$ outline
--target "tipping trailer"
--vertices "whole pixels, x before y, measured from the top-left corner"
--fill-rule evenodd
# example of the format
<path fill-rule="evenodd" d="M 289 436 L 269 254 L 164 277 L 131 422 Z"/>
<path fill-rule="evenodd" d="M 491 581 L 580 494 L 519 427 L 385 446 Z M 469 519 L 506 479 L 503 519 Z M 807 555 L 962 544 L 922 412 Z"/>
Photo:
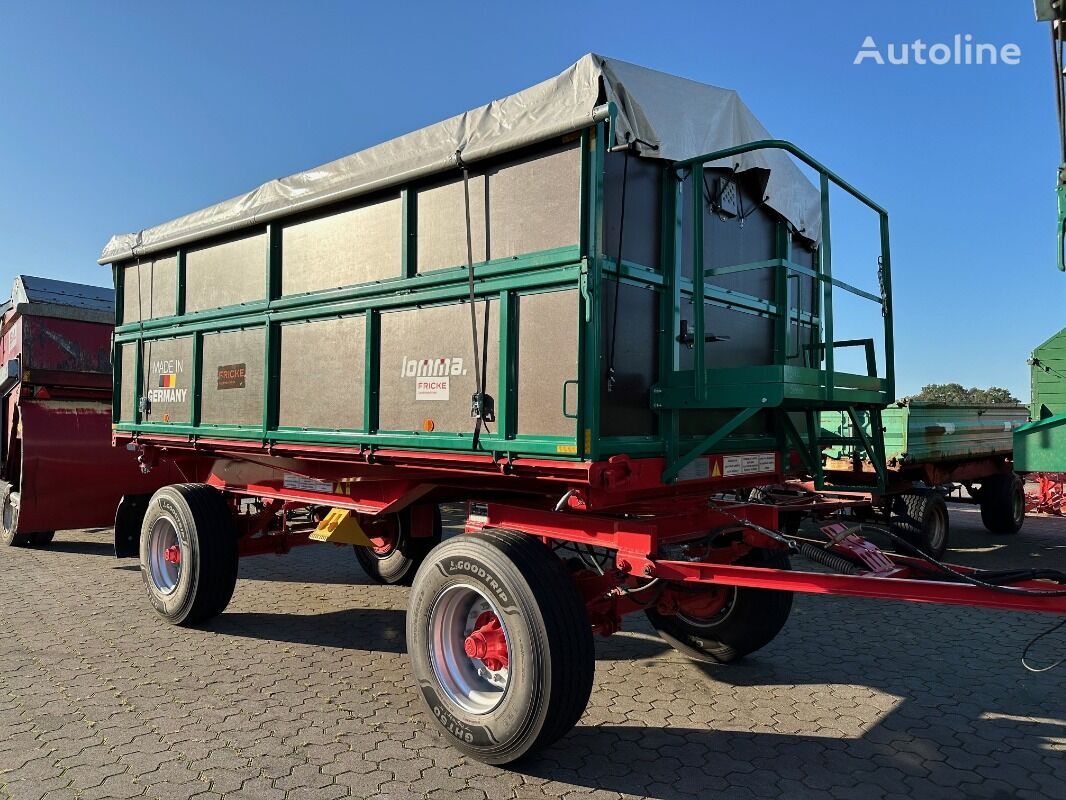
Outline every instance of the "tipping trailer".
<path fill-rule="evenodd" d="M 1031 387 L 1030 422 L 1015 432 L 1014 445 L 1016 469 L 1025 474 L 1031 487 L 1027 495 L 1027 509 L 1032 512 L 1062 514 L 1066 509 L 1066 328 L 1054 335 L 1033 350 L 1028 361 L 1030 367 Z"/>
<path fill-rule="evenodd" d="M 1028 494 L 1028 508 L 1033 511 L 1061 514 L 1066 508 L 1066 407 L 1063 403 L 1063 388 L 1066 384 L 1066 375 L 1063 371 L 1063 348 L 1066 343 L 1066 329 L 1053 336 L 1035 349 L 1030 358 L 1032 394 L 1031 401 L 1032 421 L 1014 432 L 1015 468 L 1036 484 L 1037 490 Z M 1036 20 L 1048 23 L 1052 45 L 1052 63 L 1056 100 L 1060 162 L 1057 173 L 1056 189 L 1057 205 L 1057 268 L 1066 272 L 1066 78 L 1064 50 L 1066 43 L 1066 8 L 1060 0 L 1033 0 Z"/>
<path fill-rule="evenodd" d="M 151 492 L 167 478 L 166 471 L 147 476 L 139 467 L 135 453 L 112 447 L 111 420 L 111 338 L 114 321 L 114 293 L 110 289 L 22 275 L 15 278 L 10 298 L 3 306 L 0 327 L 0 395 L 3 405 L 0 432 L 0 541 L 8 545 L 49 544 L 56 530 L 110 526 L 115 518 L 117 504 L 125 493 Z"/>
<path fill-rule="evenodd" d="M 966 495 L 956 492 L 953 499 L 975 501 L 980 507 L 983 524 L 991 533 L 1016 534 L 1023 525 L 1026 507 L 1023 483 L 1013 466 L 1013 432 L 1029 421 L 1029 408 L 1014 404 L 957 404 L 907 400 L 892 404 L 881 413 L 888 482 L 870 498 L 873 508 L 906 540 L 938 559 L 948 549 L 949 519 L 945 496 L 964 486 Z M 822 416 L 823 438 L 829 445 L 824 454 L 824 468 L 855 483 L 876 483 L 876 469 L 863 448 L 854 426 L 845 415 L 830 412 Z M 868 420 L 863 420 L 867 437 L 869 433 Z"/>
<path fill-rule="evenodd" d="M 893 400 L 891 276 L 887 213 L 854 187 L 789 142 L 772 139 L 735 93 L 591 54 L 552 79 L 473 111 L 162 225 L 111 239 L 99 260 L 113 268 L 117 291 L 115 441 L 136 446 L 145 464 L 177 464 L 188 481 L 143 498 L 144 515 L 116 527 L 117 549 L 139 557 L 147 596 L 162 618 L 178 626 L 201 623 L 226 609 L 242 554 L 283 551 L 312 540 L 352 544 L 368 575 L 383 583 L 412 583 L 406 635 L 414 682 L 435 722 L 453 745 L 487 763 L 509 763 L 567 733 L 585 709 L 594 676 L 593 635 L 618 631 L 624 614 L 644 612 L 668 642 L 694 658 L 725 663 L 761 648 L 784 626 L 796 591 L 1066 612 L 1053 575 L 942 572 L 925 560 L 884 554 L 842 523 L 799 539 L 781 531 L 775 506 L 734 499 L 752 488 L 803 474 L 825 487 L 819 414 L 834 410 L 875 423 L 859 437 L 885 480 L 881 411 Z M 833 275 L 829 203 L 831 186 L 868 206 L 880 222 L 879 259 L 869 265 L 869 291 Z M 836 368 L 835 351 L 856 342 L 835 338 L 832 301 L 845 292 L 868 300 L 870 331 L 883 333 L 887 359 L 859 374 Z M 467 503 L 466 534 L 442 541 L 438 503 Z M 818 567 L 789 569 L 792 556 Z"/>

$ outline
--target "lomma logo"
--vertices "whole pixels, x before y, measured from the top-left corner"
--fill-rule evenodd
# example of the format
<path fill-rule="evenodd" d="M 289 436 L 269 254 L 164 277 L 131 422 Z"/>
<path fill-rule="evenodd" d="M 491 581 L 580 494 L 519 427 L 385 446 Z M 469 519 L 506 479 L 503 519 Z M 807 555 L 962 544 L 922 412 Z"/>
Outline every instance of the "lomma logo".
<path fill-rule="evenodd" d="M 971 34 L 955 34 L 950 44 L 943 42 L 928 44 L 920 39 L 907 43 L 887 43 L 883 51 L 871 35 L 866 36 L 852 63 L 858 65 L 868 61 L 878 65 L 927 65 L 995 65 L 1000 64 L 1012 66 L 1020 63 L 1021 47 L 1013 42 L 999 46 L 990 43 L 974 42 Z"/>

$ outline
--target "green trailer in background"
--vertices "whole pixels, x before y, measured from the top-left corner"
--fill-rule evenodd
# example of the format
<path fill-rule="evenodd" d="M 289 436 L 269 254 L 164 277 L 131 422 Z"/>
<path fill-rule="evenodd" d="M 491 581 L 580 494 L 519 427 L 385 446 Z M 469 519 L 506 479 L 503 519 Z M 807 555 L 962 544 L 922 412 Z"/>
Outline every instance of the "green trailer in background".
<path fill-rule="evenodd" d="M 1023 405 L 948 404 L 920 401 L 900 401 L 882 411 L 888 481 L 884 493 L 873 492 L 873 504 L 891 514 L 895 530 L 928 553 L 939 557 L 947 547 L 949 527 L 945 496 L 961 486 L 968 490 L 957 498 L 978 502 L 985 527 L 993 533 L 1016 533 L 1023 525 L 1025 509 L 1024 488 L 1012 462 L 1013 434 L 1029 420 L 1029 410 Z M 822 414 L 823 439 L 831 444 L 824 452 L 826 472 L 838 478 L 847 473 L 852 483 L 872 482 L 876 474 L 861 446 L 861 440 L 847 416 L 828 411 Z"/>
<path fill-rule="evenodd" d="M 1030 476 L 1037 487 L 1027 497 L 1028 509 L 1035 512 L 1061 514 L 1066 506 L 1066 493 L 1063 488 L 1063 475 L 1066 471 L 1066 329 L 1063 329 L 1034 349 L 1028 361 L 1031 369 L 1031 421 L 1014 432 L 1014 458 L 1016 471 Z"/>

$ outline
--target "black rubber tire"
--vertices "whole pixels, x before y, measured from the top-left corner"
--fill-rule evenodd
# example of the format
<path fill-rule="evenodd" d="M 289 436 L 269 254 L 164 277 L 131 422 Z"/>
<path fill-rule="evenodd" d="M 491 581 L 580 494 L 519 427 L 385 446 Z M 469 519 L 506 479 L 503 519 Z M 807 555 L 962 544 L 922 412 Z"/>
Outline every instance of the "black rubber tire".
<path fill-rule="evenodd" d="M 937 559 L 941 558 L 948 548 L 950 532 L 949 516 L 946 502 L 941 494 L 933 490 L 922 490 L 893 496 L 891 526 L 896 534 L 921 551 Z"/>
<path fill-rule="evenodd" d="M 7 546 L 27 546 L 31 544 L 30 535 L 23 533 L 17 533 L 17 527 L 18 511 L 11 496 L 13 487 L 8 482 L 0 482 L 0 544 Z M 6 521 L 10 519 L 10 524 Z"/>
<path fill-rule="evenodd" d="M 1024 484 L 1020 477 L 1014 473 L 994 475 L 983 481 L 979 495 L 979 501 L 982 521 L 987 530 L 996 534 L 1015 534 L 1021 529 L 1025 519 L 1025 501 Z"/>
<path fill-rule="evenodd" d="M 409 508 L 395 514 L 399 530 L 398 540 L 392 551 L 384 556 L 379 555 L 371 548 L 353 544 L 356 558 L 369 578 L 376 583 L 386 585 L 410 585 L 418 569 L 430 551 L 441 541 L 442 531 L 442 522 L 439 506 L 434 506 L 434 529 L 430 535 L 416 537 L 411 535 L 411 516 Z"/>
<path fill-rule="evenodd" d="M 592 632 L 584 601 L 561 561 L 541 541 L 511 531 L 484 531 L 451 538 L 432 550 L 415 577 L 407 614 L 407 641 L 415 686 L 440 729 L 454 747 L 481 762 L 507 765 L 556 741 L 574 726 L 586 708 L 593 683 L 595 660 Z M 473 586 L 495 603 L 508 636 L 511 681 L 498 706 L 483 714 L 469 713 L 448 697 L 434 670 L 432 658 L 432 612 L 443 591 L 458 584 Z"/>
<path fill-rule="evenodd" d="M 789 591 L 743 588 L 735 588 L 728 611 L 720 618 L 705 624 L 696 625 L 677 615 L 660 613 L 653 608 L 646 609 L 646 615 L 661 637 L 682 654 L 696 661 L 723 664 L 729 663 L 760 649 L 774 639 L 786 623 L 792 607 L 793 593 Z M 790 570 L 789 556 L 785 551 L 759 549 L 740 560 L 740 564 Z"/>
<path fill-rule="evenodd" d="M 204 484 L 175 484 L 158 489 L 151 499 L 142 524 L 139 549 L 142 578 L 150 601 L 160 616 L 176 626 L 193 626 L 204 622 L 223 612 L 231 599 L 236 583 L 239 562 L 237 536 L 230 510 L 222 494 L 214 488 Z M 149 563 L 150 534 L 156 522 L 165 517 L 174 526 L 181 551 L 182 569 L 176 585 L 169 594 L 156 586 Z"/>

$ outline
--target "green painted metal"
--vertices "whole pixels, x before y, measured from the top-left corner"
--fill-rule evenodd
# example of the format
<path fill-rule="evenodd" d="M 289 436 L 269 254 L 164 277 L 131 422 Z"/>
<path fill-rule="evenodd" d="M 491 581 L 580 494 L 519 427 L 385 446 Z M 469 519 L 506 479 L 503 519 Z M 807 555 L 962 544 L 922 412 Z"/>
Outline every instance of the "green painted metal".
<path fill-rule="evenodd" d="M 794 146 L 774 139 L 724 150 L 664 168 L 662 182 L 660 268 L 612 260 L 603 255 L 605 143 L 611 141 L 607 121 L 581 132 L 580 237 L 577 245 L 475 264 L 475 298 L 499 300 L 499 384 L 489 390 L 497 399 L 498 424 L 481 436 L 481 448 L 503 457 L 525 454 L 564 459 L 598 460 L 617 453 L 666 456 L 665 480 L 674 480 L 686 465 L 707 452 L 797 451 L 813 476 L 822 482 L 818 414 L 831 408 L 872 420 L 893 395 L 887 217 L 882 209 Z M 376 283 L 282 297 L 280 282 L 284 256 L 281 219 L 265 227 L 269 242 L 265 268 L 268 291 L 266 299 L 226 308 L 183 314 L 184 252 L 180 252 L 175 315 L 116 327 L 116 343 L 137 343 L 136 403 L 143 389 L 143 342 L 178 336 L 193 336 L 193 410 L 190 424 L 143 423 L 138 409 L 133 421 L 117 422 L 118 430 L 194 437 L 221 436 L 242 440 L 430 450 L 470 450 L 471 432 L 392 431 L 379 429 L 381 315 L 383 311 L 466 301 L 469 291 L 465 266 L 417 273 L 418 194 L 411 186 L 401 189 L 403 252 L 396 276 Z M 682 277 L 683 180 L 699 187 L 704 164 L 766 147 L 785 150 L 819 171 L 823 214 L 817 270 L 792 261 L 792 227 L 781 221 L 773 260 L 705 269 L 703 221 L 706 199 L 702 191 L 691 191 L 693 280 Z M 362 430 L 309 430 L 278 427 L 279 325 L 350 314 L 366 315 Z M 528 292 L 579 289 L 576 413 L 572 412 L 575 386 L 568 380 L 562 400 L 567 417 L 576 416 L 573 436 L 520 436 L 517 418 L 517 297 Z M 646 436 L 602 437 L 601 394 L 606 369 L 603 327 L 609 282 L 655 291 L 659 298 L 658 340 L 659 380 L 651 391 L 651 406 L 658 416 L 658 433 Z M 266 368 L 262 424 L 254 427 L 200 424 L 203 334 L 257 326 L 266 328 L 263 357 Z M 830 184 L 843 188 L 882 216 L 881 297 L 834 279 L 832 272 L 828 195 Z M 718 308 L 773 320 L 774 364 L 726 368 L 709 366 L 702 346 L 693 347 L 693 368 L 681 369 L 679 330 L 684 299 L 703 311 L 693 318 L 694 341 L 701 344 Z M 878 304 L 884 317 L 888 360 L 885 377 L 878 377 L 870 340 L 833 341 L 832 296 L 834 289 L 850 292 Z M 773 297 L 757 297 L 715 285 L 715 277 L 756 269 L 774 269 Z M 868 347 L 867 375 L 836 372 L 832 350 L 846 346 Z M 822 288 L 811 312 L 797 309 L 793 282 L 802 276 L 816 278 Z M 882 464 L 884 448 L 876 425 L 861 444 Z M 799 342 L 801 326 L 811 326 L 813 341 Z M 762 416 L 770 425 L 750 425 Z"/>
<path fill-rule="evenodd" d="M 118 424 L 122 411 L 122 365 L 121 348 L 112 333 L 111 342 L 111 360 L 113 372 L 112 397 L 112 425 Z M 112 264 L 111 268 L 115 291 L 115 308 L 116 320 L 121 320 L 123 316 L 123 272 L 118 264 Z"/>
<path fill-rule="evenodd" d="M 370 434 L 376 433 L 378 429 L 380 354 L 380 313 L 372 309 L 368 309 L 365 314 L 366 318 L 365 326 L 366 346 L 364 356 L 364 398 L 363 431 Z"/>
<path fill-rule="evenodd" d="M 1014 470 L 1019 473 L 1045 472 L 1056 473 L 1066 472 L 1066 414 L 1057 414 L 1046 418 L 1033 421 L 1015 430 L 1013 440 L 1013 462 Z"/>
<path fill-rule="evenodd" d="M 1029 359 L 1031 386 L 1031 415 L 1034 420 L 1045 418 L 1066 412 L 1066 328 L 1059 331 L 1033 350 Z"/>
<path fill-rule="evenodd" d="M 517 340 L 515 320 L 515 296 L 513 292 L 504 291 L 499 294 L 499 306 L 498 335 L 500 345 L 498 349 L 498 372 L 502 389 L 496 403 L 497 426 L 500 434 L 507 440 L 512 440 L 516 437 L 517 421 L 516 411 L 517 405 Z"/>
<path fill-rule="evenodd" d="M 417 211 L 416 192 L 404 187 L 401 191 L 402 221 L 402 239 L 401 259 L 403 267 L 402 276 L 405 280 L 417 277 Z"/>
<path fill-rule="evenodd" d="M 818 172 L 821 210 L 821 237 L 817 253 L 817 271 L 792 262 L 788 235 L 779 231 L 775 259 L 708 269 L 704 268 L 703 216 L 706 202 L 703 191 L 692 191 L 693 274 L 704 278 L 693 283 L 691 294 L 695 305 L 693 371 L 679 371 L 676 358 L 661 361 L 661 381 L 652 393 L 652 408 L 659 409 L 668 440 L 676 435 L 679 410 L 740 409 L 739 414 L 760 409 L 837 408 L 850 414 L 874 413 L 894 398 L 894 375 L 889 369 L 884 380 L 877 376 L 872 340 L 834 340 L 833 291 L 836 287 L 878 304 L 882 308 L 888 365 L 893 360 L 892 317 L 889 305 L 890 281 L 887 212 L 832 171 L 790 143 L 780 140 L 765 140 L 718 151 L 671 165 L 671 171 L 678 178 L 688 170 L 694 186 L 702 186 L 703 165 L 722 161 L 754 150 L 777 149 L 786 151 Z M 881 247 L 878 275 L 882 290 L 880 297 L 833 278 L 829 191 L 834 184 L 853 196 L 879 216 Z M 702 346 L 705 336 L 702 308 L 705 296 L 728 307 L 775 319 L 774 366 L 707 369 Z M 790 366 L 786 338 L 794 317 L 788 283 L 791 275 L 806 275 L 817 279 L 821 288 L 817 312 L 808 316 L 819 328 L 818 340 L 807 345 L 806 367 Z M 776 269 L 774 302 L 738 297 L 736 292 L 706 285 L 707 278 L 765 268 Z M 867 376 L 837 373 L 834 350 L 846 346 L 864 346 L 867 351 Z M 699 454 L 695 449 L 683 454 L 667 442 L 668 464 L 663 480 L 672 479 Z M 821 441 L 816 416 L 809 414 L 806 462 L 810 465 L 820 460 Z M 875 464 L 883 465 L 881 430 L 872 430 L 863 444 Z M 781 427 L 780 415 L 776 413 L 779 446 L 795 445 L 797 437 Z M 675 330 L 681 313 L 664 302 L 661 311 L 668 316 L 669 330 Z M 824 477 L 819 466 L 814 479 L 824 489 Z M 882 486 L 887 479 L 882 465 L 877 472 Z"/>
<path fill-rule="evenodd" d="M 200 424 L 201 418 L 202 383 L 201 366 L 203 358 L 203 335 L 198 333 L 193 335 L 192 340 L 191 381 L 190 387 L 192 396 L 192 401 L 190 411 L 190 425 L 194 428 Z"/>
<path fill-rule="evenodd" d="M 863 444 L 870 433 L 871 426 L 884 428 L 883 444 L 889 465 L 895 468 L 931 463 L 980 459 L 991 457 L 1009 457 L 1013 449 L 1013 433 L 1028 422 L 1028 408 L 1020 405 L 947 404 L 918 401 L 911 401 L 906 404 L 893 405 L 880 412 L 880 421 L 830 413 L 822 413 L 823 443 L 831 443 L 828 454 L 834 458 L 850 458 L 855 448 L 856 439 Z"/>
<path fill-rule="evenodd" d="M 176 286 L 175 309 L 175 316 L 182 316 L 185 312 L 186 261 L 186 249 L 178 249 L 176 256 Z M 117 319 L 121 319 L 120 315 Z"/>
<path fill-rule="evenodd" d="M 755 407 L 741 409 L 728 421 L 678 458 L 669 462 L 663 474 L 663 481 L 667 483 L 675 481 L 683 468 L 712 449 L 746 422 L 759 413 L 760 409 Z"/>

